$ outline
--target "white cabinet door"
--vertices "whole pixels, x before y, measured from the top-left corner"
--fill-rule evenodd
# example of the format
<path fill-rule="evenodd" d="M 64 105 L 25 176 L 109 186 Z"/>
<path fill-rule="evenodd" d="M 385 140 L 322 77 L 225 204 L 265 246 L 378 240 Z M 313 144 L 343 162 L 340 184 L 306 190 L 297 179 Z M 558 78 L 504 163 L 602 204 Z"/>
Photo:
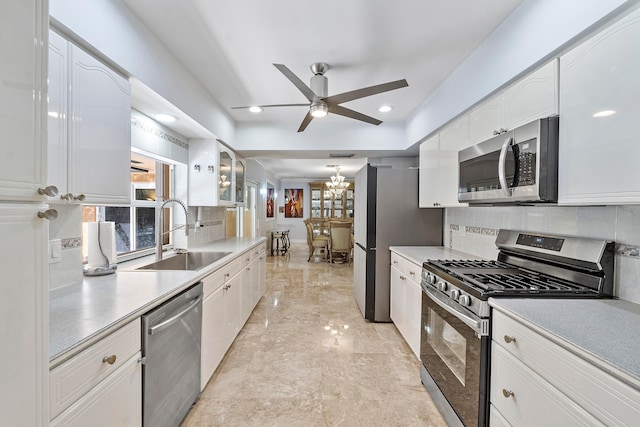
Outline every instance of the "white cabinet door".
<path fill-rule="evenodd" d="M 130 157 L 131 149 L 130 114 L 130 86 L 127 80 L 75 45 L 71 44 L 71 110 L 69 128 L 69 162 L 68 179 L 69 193 L 86 195 L 85 202 L 96 203 L 113 203 L 126 204 L 130 203 Z"/>
<path fill-rule="evenodd" d="M 422 303 L 421 305 L 422 291 L 420 284 L 412 280 L 408 277 L 405 283 L 405 297 L 404 301 L 406 324 L 406 332 L 405 338 L 411 349 L 418 359 L 420 358 L 421 313 Z"/>
<path fill-rule="evenodd" d="M 225 353 L 241 329 L 244 323 L 242 307 L 242 293 L 244 273 L 241 271 L 226 282 L 227 289 L 226 287 L 224 298 L 224 304 L 225 322 L 228 334 L 227 345 L 225 349 Z"/>
<path fill-rule="evenodd" d="M 404 325 L 405 322 L 403 309 L 404 299 L 404 282 L 402 274 L 398 268 L 392 266 L 390 270 L 390 317 L 403 337 Z"/>
<path fill-rule="evenodd" d="M 46 253 L 48 229 L 47 221 L 38 217 L 38 212 L 46 210 L 47 206 L 39 204 L 26 204 L 20 205 L 0 204 L 0 235 L 2 239 L 0 250 L 0 327 L 2 339 L 2 356 L 0 360 L 0 417 L 3 425 L 11 426 L 26 425 L 44 425 L 48 419 L 48 407 L 46 397 L 48 369 L 48 267 Z"/>
<path fill-rule="evenodd" d="M 68 146 L 68 73 L 69 45 L 68 41 L 53 31 L 49 31 L 48 85 L 48 116 L 47 120 L 48 156 L 48 176 L 47 181 L 58 188 L 60 194 L 67 194 Z"/>
<path fill-rule="evenodd" d="M 218 202 L 218 143 L 214 140 L 205 140 L 200 139 L 189 141 L 189 169 L 188 202 L 190 206 L 217 206 Z"/>
<path fill-rule="evenodd" d="M 633 204 L 640 202 L 640 169 L 637 164 L 640 157 L 640 145 L 637 138 L 640 133 L 640 78 L 640 10 L 636 10 L 560 58 L 560 109 L 559 184 L 559 204 L 572 205 Z"/>
<path fill-rule="evenodd" d="M 218 203 L 221 205 L 232 205 L 235 201 L 235 170 L 236 166 L 235 155 L 232 151 L 223 145 L 219 143 L 218 172 Z"/>
<path fill-rule="evenodd" d="M 459 151 L 469 146 L 469 115 L 465 114 L 440 132 L 439 165 L 440 174 L 438 185 L 440 192 L 440 196 L 439 207 L 454 207 L 467 206 L 467 204 L 458 202 L 459 179 L 458 152 Z"/>
<path fill-rule="evenodd" d="M 2 56 L 0 63 L 0 127 L 2 134 L 2 153 L 0 157 L 0 200 L 27 201 L 45 201 L 44 197 L 38 194 L 37 189 L 46 185 L 46 141 L 42 138 L 47 134 L 40 131 L 46 124 L 46 47 L 48 20 L 47 2 L 39 0 L 25 0 L 14 2 L 3 2 L 0 18 L 0 26 L 2 33 L 0 37 L 0 49 Z"/>
<path fill-rule="evenodd" d="M 203 300 L 202 323 L 201 367 L 201 389 L 203 390 L 222 359 L 228 347 L 228 334 L 226 330 L 225 315 L 225 311 L 224 307 L 225 301 L 224 295 L 225 293 L 224 286 L 221 282 L 217 290 Z M 203 282 L 207 281 L 206 277 Z"/>
<path fill-rule="evenodd" d="M 112 374 L 51 422 L 50 427 L 83 427 L 87 426 L 106 427 L 118 426 L 127 427 L 138 427 L 142 425 L 142 372 L 141 365 L 138 360 L 142 356 L 138 353 Z"/>
<path fill-rule="evenodd" d="M 506 89 L 503 95 L 503 127 L 509 130 L 537 119 L 558 114 L 558 60 L 555 59 L 520 80 Z"/>
<path fill-rule="evenodd" d="M 439 134 L 437 134 L 420 144 L 420 149 L 419 160 L 420 164 L 419 173 L 419 208 L 436 207 L 439 199 L 439 181 L 440 177 L 439 160 Z"/>
<path fill-rule="evenodd" d="M 475 144 L 492 137 L 496 131 L 503 127 L 503 97 L 501 93 L 485 101 L 475 108 L 470 113 L 470 144 Z"/>

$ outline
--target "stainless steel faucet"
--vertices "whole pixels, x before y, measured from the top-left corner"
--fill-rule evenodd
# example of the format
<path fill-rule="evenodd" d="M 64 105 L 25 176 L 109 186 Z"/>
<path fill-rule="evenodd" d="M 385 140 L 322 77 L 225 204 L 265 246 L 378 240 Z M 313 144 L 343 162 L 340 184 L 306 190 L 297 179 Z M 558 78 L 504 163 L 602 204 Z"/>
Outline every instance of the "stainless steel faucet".
<path fill-rule="evenodd" d="M 156 225 L 156 261 L 162 260 L 162 236 L 182 227 L 176 227 L 175 229 L 171 229 L 163 233 L 161 230 L 164 223 L 164 208 L 166 204 L 173 202 L 178 203 L 183 209 L 185 213 L 185 224 L 184 228 L 185 232 L 185 236 L 189 236 L 188 210 L 184 203 L 180 200 L 171 198 L 166 200 L 161 204 L 160 209 L 159 224 Z"/>

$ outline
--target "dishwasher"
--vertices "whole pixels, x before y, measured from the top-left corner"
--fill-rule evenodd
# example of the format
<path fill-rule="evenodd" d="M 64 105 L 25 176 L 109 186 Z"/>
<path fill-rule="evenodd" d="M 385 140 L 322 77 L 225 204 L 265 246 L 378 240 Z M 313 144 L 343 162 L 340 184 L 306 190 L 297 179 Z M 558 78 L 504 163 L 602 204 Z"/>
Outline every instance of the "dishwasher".
<path fill-rule="evenodd" d="M 143 427 L 178 427 L 200 395 L 201 343 L 202 315 L 202 283 L 198 283 L 165 303 L 142 316 L 143 386 Z"/>

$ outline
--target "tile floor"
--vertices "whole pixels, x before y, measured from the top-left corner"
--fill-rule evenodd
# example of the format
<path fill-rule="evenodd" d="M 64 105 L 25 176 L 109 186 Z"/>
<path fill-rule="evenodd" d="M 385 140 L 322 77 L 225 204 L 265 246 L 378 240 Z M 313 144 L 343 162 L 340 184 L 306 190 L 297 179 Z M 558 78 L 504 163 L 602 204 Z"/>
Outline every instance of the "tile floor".
<path fill-rule="evenodd" d="M 267 258 L 267 293 L 257 306 L 183 424 L 187 427 L 208 426 L 447 426 L 420 382 L 419 363 L 392 323 L 372 323 L 364 320 L 355 302 L 352 289 L 353 269 L 350 265 L 307 262 L 307 245 L 293 244 L 288 255 Z"/>

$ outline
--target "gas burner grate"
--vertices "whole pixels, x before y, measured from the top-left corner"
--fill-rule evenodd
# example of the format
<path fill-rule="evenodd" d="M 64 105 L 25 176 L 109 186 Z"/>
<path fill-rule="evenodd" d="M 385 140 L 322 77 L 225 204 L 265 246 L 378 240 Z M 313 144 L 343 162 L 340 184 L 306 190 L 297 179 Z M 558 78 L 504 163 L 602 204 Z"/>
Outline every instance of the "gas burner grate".
<path fill-rule="evenodd" d="M 529 293 L 593 293 L 592 289 L 556 278 L 544 275 L 539 275 L 534 273 L 522 271 L 514 274 L 503 274 L 499 273 L 495 274 L 464 274 L 465 278 L 483 289 L 490 289 L 496 291 L 503 291 Z"/>
<path fill-rule="evenodd" d="M 452 269 L 465 268 L 484 269 L 507 268 L 513 268 L 513 266 L 499 261 L 491 260 L 436 260 L 434 261 L 430 260 L 429 263 L 436 264 L 443 267 Z"/>

